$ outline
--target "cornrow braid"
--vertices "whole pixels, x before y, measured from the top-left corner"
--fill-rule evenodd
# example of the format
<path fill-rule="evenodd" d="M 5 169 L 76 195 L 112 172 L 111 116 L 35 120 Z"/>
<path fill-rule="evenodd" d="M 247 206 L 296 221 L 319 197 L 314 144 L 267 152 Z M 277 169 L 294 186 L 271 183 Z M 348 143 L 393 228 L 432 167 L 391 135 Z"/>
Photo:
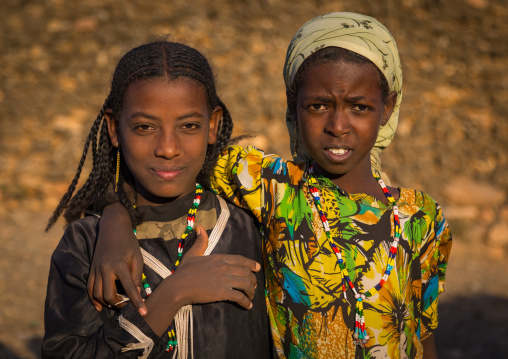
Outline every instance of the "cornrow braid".
<path fill-rule="evenodd" d="M 100 212 L 110 202 L 107 197 L 111 195 L 116 167 L 116 149 L 111 142 L 105 119 L 106 110 L 110 109 L 115 116 L 119 116 L 122 110 L 124 94 L 130 84 L 139 80 L 162 78 L 172 81 L 182 77 L 188 78 L 205 89 L 210 112 L 219 105 L 224 113 L 218 126 L 216 143 L 208 146 L 203 167 L 197 177 L 197 182 L 206 187 L 210 187 L 210 176 L 222 149 L 229 144 L 246 136 L 231 139 L 233 124 L 230 112 L 217 94 L 213 72 L 207 60 L 199 51 L 183 44 L 161 40 L 136 47 L 125 54 L 120 60 L 113 74 L 110 92 L 88 135 L 75 177 L 48 222 L 46 231 L 52 227 L 63 212 L 67 224 L 78 219 L 87 211 Z M 117 193 L 115 197 L 129 212 L 134 227 L 142 221 L 142 214 L 134 206 L 135 191 L 132 176 L 121 155 L 122 162 Z M 81 188 L 73 196 L 91 144 L 92 168 L 87 179 Z"/>

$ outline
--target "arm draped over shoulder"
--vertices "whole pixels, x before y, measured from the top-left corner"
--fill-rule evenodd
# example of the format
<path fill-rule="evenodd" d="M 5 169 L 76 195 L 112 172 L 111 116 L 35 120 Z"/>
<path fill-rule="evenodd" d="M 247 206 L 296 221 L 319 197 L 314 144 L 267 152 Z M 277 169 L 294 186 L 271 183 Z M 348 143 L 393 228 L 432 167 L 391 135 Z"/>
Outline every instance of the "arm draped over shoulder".
<path fill-rule="evenodd" d="M 70 224 L 67 228 L 52 256 L 49 274 L 44 318 L 45 324 L 45 333 L 42 345 L 42 358 L 106 358 L 117 357 L 121 352 L 125 358 L 145 358 L 151 353 L 162 352 L 165 348 L 160 337 L 155 334 L 130 302 L 120 310 L 104 308 L 100 313 L 96 310 L 89 300 L 87 292 L 87 281 L 98 229 L 98 221 L 96 217 L 89 216 Z"/>

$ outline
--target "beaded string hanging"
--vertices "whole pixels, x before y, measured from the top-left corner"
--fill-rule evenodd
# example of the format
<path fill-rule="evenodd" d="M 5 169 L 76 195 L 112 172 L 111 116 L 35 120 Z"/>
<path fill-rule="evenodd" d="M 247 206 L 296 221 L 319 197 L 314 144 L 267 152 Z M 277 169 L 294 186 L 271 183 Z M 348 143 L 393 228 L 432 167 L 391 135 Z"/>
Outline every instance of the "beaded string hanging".
<path fill-rule="evenodd" d="M 194 199 L 193 203 L 190 208 L 187 217 L 187 224 L 186 228 L 179 241 L 178 246 L 177 258 L 173 267 L 170 273 L 170 275 L 174 273 L 178 266 L 180 265 L 186 238 L 191 232 L 193 230 L 195 221 L 195 216 L 201 200 L 203 189 L 200 184 L 196 183 L 196 190 Z M 171 351 L 177 347 L 177 339 L 176 335 L 173 322 L 168 329 L 168 342 L 166 350 L 167 352 Z M 142 284 L 144 289 L 147 296 L 151 295 L 152 291 L 146 277 L 144 273 L 142 273 Z M 134 230 L 135 235 L 137 230 Z"/>
<path fill-rule="evenodd" d="M 333 242 L 328 221 L 326 216 L 322 208 L 320 194 L 319 190 L 316 188 L 317 180 L 314 175 L 313 166 L 309 168 L 309 188 L 319 213 L 328 242 L 336 256 L 342 279 L 342 289 L 344 294 L 344 298 L 347 299 L 346 291 L 348 286 L 350 287 L 356 300 L 355 311 L 355 328 L 353 336 L 355 345 L 364 347 L 370 338 L 366 331 L 365 319 L 363 309 L 363 301 L 380 291 L 393 269 L 399 241 L 401 234 L 401 230 L 398 213 L 398 206 L 393 205 L 394 239 L 391 245 L 387 263 L 385 271 L 379 283 L 377 284 L 364 294 L 357 290 L 351 280 L 347 269 L 344 262 L 340 248 Z M 395 200 L 380 177 L 374 174 L 373 175 L 381 187 L 390 205 L 396 201 Z"/>

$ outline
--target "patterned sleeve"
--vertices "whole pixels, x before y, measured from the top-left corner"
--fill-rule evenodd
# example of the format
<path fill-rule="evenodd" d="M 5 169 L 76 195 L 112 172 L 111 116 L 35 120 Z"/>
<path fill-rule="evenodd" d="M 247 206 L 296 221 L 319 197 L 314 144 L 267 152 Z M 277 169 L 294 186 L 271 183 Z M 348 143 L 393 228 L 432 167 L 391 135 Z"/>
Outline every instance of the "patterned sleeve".
<path fill-rule="evenodd" d="M 287 196 L 289 192 L 293 193 L 300 182 L 305 168 L 305 162 L 297 163 L 288 161 L 276 155 L 268 154 L 252 146 L 245 148 L 238 146 L 229 146 L 223 150 L 216 166 L 211 180 L 213 189 L 220 195 L 231 201 L 235 204 L 252 212 L 259 222 L 267 226 L 269 220 L 274 217 L 282 197 Z M 293 187 L 292 191 L 287 192 L 289 187 Z"/>
<path fill-rule="evenodd" d="M 447 222 L 444 217 L 441 207 L 436 202 L 435 207 L 435 216 L 433 224 L 433 230 L 429 230 L 430 235 L 426 243 L 422 246 L 421 257 L 422 283 L 422 322 L 420 338 L 425 340 L 437 328 L 438 322 L 438 315 L 437 311 L 438 301 L 438 295 L 444 291 L 445 274 L 448 262 L 452 244 L 452 236 Z"/>
<path fill-rule="evenodd" d="M 230 146 L 224 149 L 214 169 L 212 180 L 212 187 L 218 194 L 230 200 L 235 204 L 252 212 L 261 223 L 262 221 L 264 203 L 263 199 L 262 166 L 264 156 L 264 152 L 253 147 L 243 148 L 239 146 Z"/>

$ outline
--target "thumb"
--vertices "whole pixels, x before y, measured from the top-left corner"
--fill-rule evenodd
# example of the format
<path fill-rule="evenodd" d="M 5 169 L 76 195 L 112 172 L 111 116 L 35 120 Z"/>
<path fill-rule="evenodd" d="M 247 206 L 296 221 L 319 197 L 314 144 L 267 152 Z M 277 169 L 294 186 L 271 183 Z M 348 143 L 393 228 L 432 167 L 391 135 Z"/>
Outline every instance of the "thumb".
<path fill-rule="evenodd" d="M 146 316 L 148 312 L 145 304 L 141 296 L 140 290 L 142 289 L 142 284 L 143 261 L 139 262 L 140 261 L 134 261 L 132 265 L 131 272 L 132 278 L 134 279 L 134 283 L 136 287 L 137 291 L 132 290 L 129 296 L 133 305 L 137 308 L 139 312 L 142 316 Z"/>
<path fill-rule="evenodd" d="M 196 226 L 196 232 L 197 236 L 196 240 L 193 245 L 192 248 L 190 248 L 185 257 L 192 256 L 190 257 L 199 256 L 203 256 L 205 252 L 208 245 L 208 236 L 205 230 L 202 226 Z"/>
<path fill-rule="evenodd" d="M 133 260 L 131 264 L 131 275 L 134 282 L 137 287 L 141 287 L 142 285 L 142 276 L 144 264 L 143 258 L 141 253 L 139 252 L 134 255 L 134 256 Z"/>

